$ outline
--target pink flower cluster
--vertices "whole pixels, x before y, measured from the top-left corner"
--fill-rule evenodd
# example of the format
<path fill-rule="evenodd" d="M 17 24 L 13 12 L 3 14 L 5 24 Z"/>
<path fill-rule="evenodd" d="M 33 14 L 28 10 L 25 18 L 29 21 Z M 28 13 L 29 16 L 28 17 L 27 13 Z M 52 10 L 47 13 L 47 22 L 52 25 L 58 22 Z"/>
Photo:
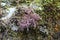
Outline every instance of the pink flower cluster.
<path fill-rule="evenodd" d="M 35 13 L 30 13 L 33 11 L 30 9 L 24 11 L 28 14 L 24 14 L 22 17 L 21 21 L 19 23 L 21 29 L 27 28 L 30 27 L 31 24 L 33 27 L 36 27 L 38 19 L 39 20 L 40 20 L 40 16 L 39 15 Z"/>

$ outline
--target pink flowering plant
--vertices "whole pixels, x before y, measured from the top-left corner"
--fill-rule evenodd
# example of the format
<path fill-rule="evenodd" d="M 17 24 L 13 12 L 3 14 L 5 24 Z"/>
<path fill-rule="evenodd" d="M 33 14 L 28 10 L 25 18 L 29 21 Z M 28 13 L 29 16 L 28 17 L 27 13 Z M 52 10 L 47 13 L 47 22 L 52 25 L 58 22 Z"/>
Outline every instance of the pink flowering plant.
<path fill-rule="evenodd" d="M 19 26 L 21 29 L 22 30 L 25 28 L 29 28 L 30 26 L 35 27 L 37 26 L 38 20 L 40 20 L 41 16 L 40 18 L 39 14 L 32 12 L 34 11 L 30 8 L 27 8 L 23 11 L 25 11 L 25 14 L 23 14 L 20 21 L 19 22 Z"/>

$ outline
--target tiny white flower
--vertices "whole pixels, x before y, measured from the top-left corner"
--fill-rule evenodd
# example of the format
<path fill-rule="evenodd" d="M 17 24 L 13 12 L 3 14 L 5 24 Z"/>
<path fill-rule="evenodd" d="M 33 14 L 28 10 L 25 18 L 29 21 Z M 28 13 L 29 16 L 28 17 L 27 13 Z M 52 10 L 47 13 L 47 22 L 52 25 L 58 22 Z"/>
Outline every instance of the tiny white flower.
<path fill-rule="evenodd" d="M 5 3 L 1 3 L 1 6 L 5 6 L 7 4 Z"/>
<path fill-rule="evenodd" d="M 10 28 L 12 29 L 10 30 L 17 31 L 18 29 L 18 27 L 14 26 Z"/>
<path fill-rule="evenodd" d="M 41 6 L 40 8 L 39 6 L 39 10 L 42 10 Z"/>

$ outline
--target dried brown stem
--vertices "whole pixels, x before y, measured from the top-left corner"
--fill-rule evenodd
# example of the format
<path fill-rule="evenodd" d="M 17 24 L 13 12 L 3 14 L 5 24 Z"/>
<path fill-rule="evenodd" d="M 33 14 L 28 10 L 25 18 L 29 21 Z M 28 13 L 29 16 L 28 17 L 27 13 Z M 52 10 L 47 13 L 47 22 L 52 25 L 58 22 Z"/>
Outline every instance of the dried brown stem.
<path fill-rule="evenodd" d="M 0 15 L 2 15 L 2 11 L 1 4 L 1 0 L 0 1 Z"/>

